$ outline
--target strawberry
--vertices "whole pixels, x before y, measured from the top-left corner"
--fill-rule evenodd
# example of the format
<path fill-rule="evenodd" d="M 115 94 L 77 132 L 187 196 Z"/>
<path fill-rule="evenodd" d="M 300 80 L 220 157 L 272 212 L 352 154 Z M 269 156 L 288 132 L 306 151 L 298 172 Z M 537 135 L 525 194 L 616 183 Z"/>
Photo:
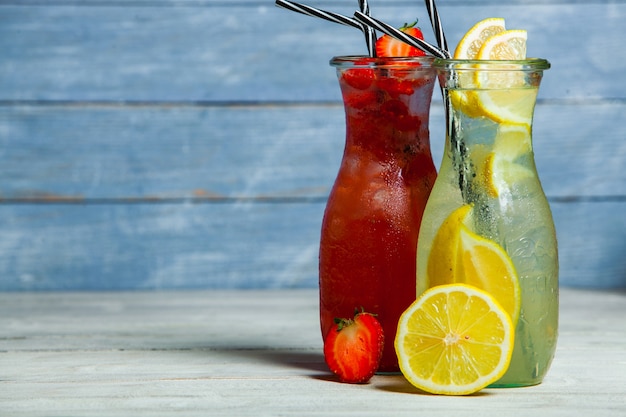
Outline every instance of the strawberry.
<path fill-rule="evenodd" d="M 343 94 L 344 100 L 347 106 L 352 108 L 361 110 L 366 108 L 367 106 L 376 105 L 378 101 L 378 94 L 374 91 L 363 91 L 365 92 L 357 93 Z"/>
<path fill-rule="evenodd" d="M 376 76 L 373 69 L 367 67 L 368 63 L 372 62 L 372 58 L 367 57 L 355 61 L 354 64 L 356 68 L 348 69 L 344 71 L 342 77 L 345 82 L 352 87 L 359 90 L 365 90 L 370 87 L 376 78 Z"/>
<path fill-rule="evenodd" d="M 388 77 L 382 77 L 378 82 L 379 88 L 385 91 L 393 98 L 397 98 L 401 95 L 411 95 L 414 93 L 416 85 L 416 80 L 404 79 L 401 78 L 403 74 L 401 71 L 397 71 L 391 70 L 389 74 L 392 76 Z"/>
<path fill-rule="evenodd" d="M 374 374 L 378 368 L 383 351 L 384 339 L 383 329 L 375 315 L 356 310 L 353 319 L 335 319 L 336 326 L 331 327 L 326 337 L 324 345 L 324 354 L 326 362 L 331 371 L 337 375 L 342 382 L 353 383 L 366 383 Z"/>
<path fill-rule="evenodd" d="M 410 115 L 408 108 L 402 101 L 393 99 L 387 101 L 381 105 L 380 112 L 385 119 L 391 122 L 395 129 L 404 132 L 418 130 L 420 126 L 421 121 L 419 117 Z"/>
<path fill-rule="evenodd" d="M 417 48 L 411 46 L 386 34 L 377 39 L 375 46 L 377 57 L 387 57 L 420 56 L 425 55 L 425 52 Z M 419 27 L 416 27 L 417 21 L 412 24 L 405 24 L 400 30 L 412 36 L 420 39 L 424 39 L 423 33 Z"/>
<path fill-rule="evenodd" d="M 373 69 L 367 68 L 362 68 L 358 69 L 350 69 L 346 70 L 343 74 L 343 79 L 347 84 L 356 89 L 364 90 L 370 87 L 376 77 Z"/>

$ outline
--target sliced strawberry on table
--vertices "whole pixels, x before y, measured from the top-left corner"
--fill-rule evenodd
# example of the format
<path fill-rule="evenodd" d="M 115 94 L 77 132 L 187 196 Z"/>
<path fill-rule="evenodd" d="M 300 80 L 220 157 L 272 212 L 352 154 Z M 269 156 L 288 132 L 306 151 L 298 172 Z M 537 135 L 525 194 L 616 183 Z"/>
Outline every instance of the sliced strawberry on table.
<path fill-rule="evenodd" d="M 376 53 L 378 57 L 403 57 L 422 56 L 426 55 L 424 51 L 409 45 L 386 34 L 385 34 L 376 41 L 375 47 Z M 399 29 L 407 34 L 420 39 L 424 39 L 423 33 L 419 27 L 416 27 L 417 21 L 409 25 L 405 23 L 405 25 Z"/>
<path fill-rule="evenodd" d="M 324 354 L 326 362 L 331 371 L 339 377 L 340 381 L 350 383 L 364 383 L 370 380 L 378 368 L 382 354 L 384 342 L 383 329 L 374 314 L 356 311 L 353 319 L 340 318 L 335 320 L 336 325 L 331 328 L 326 337 L 324 345 Z"/>

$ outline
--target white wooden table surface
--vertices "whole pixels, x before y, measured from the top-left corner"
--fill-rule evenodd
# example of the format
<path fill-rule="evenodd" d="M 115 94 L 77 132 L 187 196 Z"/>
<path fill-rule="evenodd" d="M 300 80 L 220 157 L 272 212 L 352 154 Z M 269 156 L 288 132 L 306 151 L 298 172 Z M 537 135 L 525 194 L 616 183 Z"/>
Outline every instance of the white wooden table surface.
<path fill-rule="evenodd" d="M 377 376 L 367 385 L 339 384 L 327 371 L 323 361 L 317 317 L 317 294 L 316 290 L 238 291 L 43 293 L 0 293 L 0 416 L 93 416 L 193 415 L 274 416 L 280 415 L 467 416 L 626 416 L 626 294 L 562 289 L 560 335 L 557 353 L 551 370 L 542 385 L 521 389 L 489 389 L 470 397 L 446 397 L 426 395 L 415 390 L 400 376 Z"/>

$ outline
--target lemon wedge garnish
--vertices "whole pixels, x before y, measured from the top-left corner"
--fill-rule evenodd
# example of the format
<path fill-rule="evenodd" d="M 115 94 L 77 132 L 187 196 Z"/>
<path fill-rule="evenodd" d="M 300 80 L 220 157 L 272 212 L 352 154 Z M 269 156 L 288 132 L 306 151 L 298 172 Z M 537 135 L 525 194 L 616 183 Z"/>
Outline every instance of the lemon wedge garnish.
<path fill-rule="evenodd" d="M 505 31 L 505 20 L 502 18 L 487 18 L 477 23 L 467 31 L 459 43 L 454 53 L 454 59 L 476 59 L 479 51 L 485 41 L 493 35 Z M 454 107 L 461 110 L 471 117 L 477 117 L 481 115 L 480 108 L 476 103 L 475 95 L 472 91 L 454 90 L 450 90 L 450 98 Z M 460 86 L 466 86 L 474 81 L 470 73 L 461 71 L 458 74 Z"/>
<path fill-rule="evenodd" d="M 478 65 L 479 69 L 476 73 L 476 103 L 480 108 L 480 112 L 485 116 L 499 123 L 522 124 L 530 125 L 538 91 L 537 88 L 522 88 L 525 84 L 524 79 L 525 73 L 513 67 L 507 72 L 507 64 L 503 63 L 497 71 L 491 71 Z M 523 30 L 506 30 L 490 37 L 482 44 L 477 56 L 477 60 L 522 60 L 526 58 L 526 48 L 527 32 Z"/>
<path fill-rule="evenodd" d="M 498 33 L 505 31 L 505 20 L 502 18 L 487 18 L 477 23 L 467 31 L 457 46 L 453 58 L 456 59 L 476 59 L 481 48 L 485 40 Z"/>
<path fill-rule="evenodd" d="M 473 231 L 473 205 L 466 204 L 453 211 L 443 222 L 434 238 L 427 265 L 428 283 L 429 287 L 457 283 L 464 283 L 472 285 L 486 291 L 496 298 L 510 316 L 513 323 L 517 323 L 521 306 L 521 293 L 518 275 L 511 259 L 504 249 L 497 243 L 481 236 Z"/>
<path fill-rule="evenodd" d="M 526 50 L 527 32 L 524 30 L 506 30 L 491 36 L 483 42 L 477 54 L 476 58 L 480 60 L 520 60 L 526 58 Z"/>
<path fill-rule="evenodd" d="M 395 342 L 395 347 L 402 373 L 411 384 L 424 391 L 436 394 L 455 395 L 464 395 L 476 392 L 499 379 L 506 371 L 509 365 L 514 345 L 514 326 L 509 316 L 495 299 L 489 294 L 472 286 L 463 284 L 450 284 L 431 288 L 422 294 L 400 317 Z"/>

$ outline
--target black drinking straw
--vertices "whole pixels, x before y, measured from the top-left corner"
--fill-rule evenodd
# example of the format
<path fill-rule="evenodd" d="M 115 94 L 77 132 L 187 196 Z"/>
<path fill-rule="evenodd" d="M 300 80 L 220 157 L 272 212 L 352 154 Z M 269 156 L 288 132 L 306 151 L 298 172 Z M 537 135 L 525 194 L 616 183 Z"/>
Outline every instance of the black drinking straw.
<path fill-rule="evenodd" d="M 449 53 L 436 47 L 421 39 L 416 38 L 377 19 L 357 11 L 354 15 L 355 19 L 359 22 L 365 24 L 381 31 L 384 33 L 434 56 L 441 58 L 449 58 Z"/>
<path fill-rule="evenodd" d="M 276 0 L 276 5 L 283 8 L 306 15 L 323 19 L 331 22 L 353 27 L 359 29 L 365 34 L 368 51 L 370 56 L 375 57 L 375 48 L 376 36 L 374 30 L 368 26 L 355 20 L 355 19 L 336 13 L 319 9 L 306 5 L 286 0 Z M 366 0 L 359 0 L 360 4 L 364 1 L 366 3 L 362 6 L 369 14 L 369 7 L 367 4 Z"/>
<path fill-rule="evenodd" d="M 428 12 L 437 43 L 440 49 L 447 52 L 449 58 L 449 51 L 446 39 L 441 22 L 437 8 L 434 0 L 425 0 L 426 7 Z"/>
<path fill-rule="evenodd" d="M 310 6 L 286 0 L 276 0 L 276 5 L 283 8 L 306 15 L 323 19 L 335 23 L 341 24 L 363 30 L 362 24 L 361 24 L 354 19 L 340 14 L 319 9 L 314 8 Z"/>
<path fill-rule="evenodd" d="M 441 85 L 446 123 L 447 135 L 450 139 L 450 145 L 457 150 L 456 155 L 463 155 L 466 149 L 455 131 L 457 128 L 455 124 L 451 122 L 450 110 L 451 106 L 449 92 Z M 446 54 L 447 59 L 451 58 L 448 48 L 447 43 L 439 15 L 435 4 L 435 0 L 425 0 L 426 7 L 428 11 L 432 26 L 439 48 L 443 50 Z M 474 168 L 463 163 L 461 157 L 461 161 L 454 161 L 454 164 L 458 166 L 458 180 L 463 200 L 469 203 L 474 201 L 468 190 L 472 181 Z M 457 79 L 453 73 L 450 78 Z"/>
<path fill-rule="evenodd" d="M 374 28 L 368 25 L 362 24 L 362 30 L 365 36 L 366 42 L 370 57 L 376 57 L 376 50 L 375 46 L 377 38 Z M 359 4 L 360 11 L 364 14 L 370 16 L 370 10 L 368 0 L 358 0 Z"/>

